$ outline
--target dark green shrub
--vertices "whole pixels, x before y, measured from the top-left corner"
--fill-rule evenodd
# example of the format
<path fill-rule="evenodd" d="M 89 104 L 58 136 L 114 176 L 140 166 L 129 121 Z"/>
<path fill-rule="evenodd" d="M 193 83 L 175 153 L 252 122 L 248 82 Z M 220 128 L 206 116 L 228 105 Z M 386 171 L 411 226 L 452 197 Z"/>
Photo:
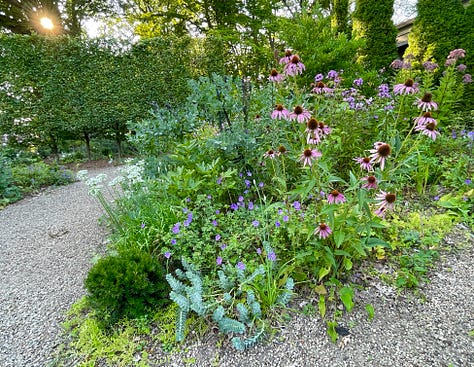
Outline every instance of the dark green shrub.
<path fill-rule="evenodd" d="M 7 204 L 17 200 L 21 197 L 19 189 L 14 185 L 12 177 L 11 170 L 9 163 L 6 158 L 0 156 L 0 205 L 3 203 Z"/>
<path fill-rule="evenodd" d="M 89 293 L 89 299 L 93 308 L 98 312 L 99 317 L 103 319 L 107 324 L 111 324 L 124 317 L 137 318 L 146 314 L 148 308 L 162 306 L 168 303 L 169 286 L 165 278 L 165 269 L 155 257 L 142 250 L 133 247 L 122 250 L 116 255 L 102 258 L 92 267 L 85 281 L 85 286 Z"/>
<path fill-rule="evenodd" d="M 75 177 L 72 171 L 64 169 L 64 167 L 57 165 L 49 165 L 43 162 L 37 162 L 30 164 L 17 164 L 12 167 L 12 178 L 15 185 L 18 186 L 23 193 L 30 193 L 44 187 L 56 185 L 65 185 L 75 181 Z"/>

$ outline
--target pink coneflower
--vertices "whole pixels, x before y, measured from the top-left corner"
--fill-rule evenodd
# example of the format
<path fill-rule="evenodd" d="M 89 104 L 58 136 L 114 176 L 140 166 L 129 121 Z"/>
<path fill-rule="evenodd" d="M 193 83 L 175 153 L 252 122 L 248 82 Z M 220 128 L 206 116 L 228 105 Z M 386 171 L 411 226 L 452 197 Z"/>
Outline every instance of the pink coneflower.
<path fill-rule="evenodd" d="M 390 156 L 391 152 L 391 148 L 389 144 L 381 142 L 377 142 L 375 143 L 374 144 L 374 149 L 372 149 L 368 152 L 372 153 L 370 156 L 372 164 L 376 163 L 380 163 L 380 169 L 383 170 L 385 165 L 385 159 Z"/>
<path fill-rule="evenodd" d="M 337 190 L 332 190 L 327 196 L 327 200 L 329 204 L 335 204 L 344 203 L 346 200 L 343 194 L 341 193 Z"/>
<path fill-rule="evenodd" d="M 387 209 L 393 209 L 395 200 L 396 200 L 396 195 L 392 193 L 388 193 L 383 191 L 380 191 L 380 193 L 376 195 L 376 199 L 375 200 L 377 201 L 378 209 L 374 212 L 377 216 L 384 217 Z"/>
<path fill-rule="evenodd" d="M 307 122 L 307 127 L 305 131 L 308 135 L 307 136 L 307 143 L 310 144 L 319 144 L 321 141 L 321 137 L 319 134 L 319 122 L 314 118 L 310 118 Z"/>
<path fill-rule="evenodd" d="M 432 123 L 436 125 L 437 125 L 437 121 L 433 118 L 431 112 L 425 112 L 423 115 L 418 117 L 414 119 L 414 121 L 417 125 L 418 126 L 424 126 L 428 124 L 428 123 Z"/>
<path fill-rule="evenodd" d="M 329 87 L 324 83 L 320 81 L 314 84 L 314 88 L 312 90 L 313 93 L 320 94 L 333 94 L 333 89 Z"/>
<path fill-rule="evenodd" d="M 290 60 L 284 67 L 284 73 L 289 76 L 294 76 L 298 74 L 302 74 L 303 70 L 305 70 L 305 66 L 301 61 L 299 56 L 297 55 L 293 55 Z"/>
<path fill-rule="evenodd" d="M 432 101 L 432 94 L 427 92 L 424 95 L 421 99 L 417 98 L 415 103 L 419 109 L 420 108 L 423 112 L 424 111 L 438 110 L 438 106 L 436 102 Z"/>
<path fill-rule="evenodd" d="M 377 180 L 375 176 L 366 176 L 362 178 L 361 177 L 361 181 L 365 181 L 366 183 L 365 182 L 362 186 L 362 188 L 371 189 L 376 189 L 377 187 Z"/>
<path fill-rule="evenodd" d="M 280 155 L 284 155 L 288 152 L 285 146 L 281 145 L 278 148 L 278 153 L 276 154 Z"/>
<path fill-rule="evenodd" d="M 356 157 L 358 158 L 353 158 L 359 165 L 360 163 L 360 168 L 369 172 L 373 170 L 371 158 L 369 157 Z"/>
<path fill-rule="evenodd" d="M 419 92 L 418 85 L 412 79 L 408 79 L 402 84 L 398 84 L 393 87 L 393 90 L 395 95 L 399 94 L 403 95 L 414 94 L 418 92 Z"/>
<path fill-rule="evenodd" d="M 460 58 L 464 58 L 465 56 L 465 50 L 463 49 L 455 49 L 451 51 L 448 56 L 448 59 L 454 59 L 456 60 Z"/>
<path fill-rule="evenodd" d="M 277 156 L 277 154 L 273 149 L 269 149 L 265 154 L 264 152 L 264 158 L 268 158 L 273 159 Z"/>
<path fill-rule="evenodd" d="M 436 129 L 436 124 L 431 122 L 432 123 L 430 123 L 423 125 L 418 125 L 415 127 L 415 131 L 419 131 L 424 135 L 428 136 L 429 137 L 434 141 L 436 140 L 437 135 L 441 135 L 440 134 Z"/>
<path fill-rule="evenodd" d="M 271 69 L 270 75 L 268 78 L 270 81 L 278 83 L 282 82 L 284 79 L 284 75 L 279 73 L 278 72 L 274 67 L 273 69 Z"/>
<path fill-rule="evenodd" d="M 297 105 L 299 106 L 294 107 L 293 111 L 289 115 L 289 119 L 292 120 L 296 120 L 300 123 L 304 123 L 308 121 L 311 117 L 311 113 L 307 110 L 302 107 L 303 106 Z"/>
<path fill-rule="evenodd" d="M 275 110 L 272 112 L 271 117 L 273 119 L 288 119 L 290 114 L 288 110 L 284 108 L 285 107 L 281 104 L 278 104 L 275 106 Z"/>
<path fill-rule="evenodd" d="M 326 239 L 332 232 L 332 231 L 328 225 L 324 223 L 320 223 L 316 228 L 314 232 L 314 235 L 319 235 L 319 238 L 322 239 Z"/>
<path fill-rule="evenodd" d="M 288 64 L 290 62 L 293 55 L 291 50 L 286 50 L 285 52 L 285 56 L 283 57 L 279 60 L 279 64 Z"/>
<path fill-rule="evenodd" d="M 323 122 L 319 121 L 319 126 L 318 128 L 321 135 L 326 136 L 330 134 L 332 130 L 330 127 Z"/>
<path fill-rule="evenodd" d="M 303 166 L 306 166 L 307 164 L 310 166 L 312 166 L 312 161 L 322 156 L 322 153 L 321 153 L 314 149 L 306 148 L 302 153 L 299 159 L 299 161 L 303 161 Z"/>

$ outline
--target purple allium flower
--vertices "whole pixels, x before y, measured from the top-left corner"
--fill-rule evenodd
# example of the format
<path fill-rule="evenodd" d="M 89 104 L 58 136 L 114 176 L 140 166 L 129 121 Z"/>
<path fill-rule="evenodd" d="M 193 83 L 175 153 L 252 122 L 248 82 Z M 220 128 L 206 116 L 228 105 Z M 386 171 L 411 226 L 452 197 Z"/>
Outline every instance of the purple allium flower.
<path fill-rule="evenodd" d="M 363 82 L 363 78 L 357 78 L 359 79 L 355 79 L 353 82 L 353 86 L 354 85 L 358 87 L 362 86 Z"/>
<path fill-rule="evenodd" d="M 299 210 L 301 210 L 301 205 L 299 201 L 294 201 L 293 204 L 294 209 L 298 211 Z"/>
<path fill-rule="evenodd" d="M 444 65 L 447 67 L 448 67 L 452 66 L 456 64 L 456 59 L 447 59 Z M 445 75 L 445 72 L 443 72 L 443 75 Z"/>
<path fill-rule="evenodd" d="M 290 113 L 282 104 L 278 104 L 275 106 L 275 110 L 271 113 L 271 118 L 274 119 L 289 119 L 289 115 Z"/>
<path fill-rule="evenodd" d="M 412 79 L 408 79 L 402 84 L 398 84 L 393 87 L 394 94 L 396 95 L 400 94 L 401 95 L 406 94 L 406 95 L 410 94 L 414 94 L 420 91 L 419 90 L 417 83 L 415 83 Z"/>
<path fill-rule="evenodd" d="M 354 160 L 359 164 L 361 169 L 366 170 L 369 172 L 373 170 L 371 159 L 370 157 L 358 157 L 353 159 Z"/>
<path fill-rule="evenodd" d="M 221 237 L 220 233 L 219 235 L 218 233 L 215 237 L 215 241 L 220 241 Z"/>
<path fill-rule="evenodd" d="M 425 71 L 429 71 L 431 72 L 438 68 L 439 66 L 438 64 L 430 61 L 425 61 L 423 64 L 423 69 L 424 67 Z"/>
<path fill-rule="evenodd" d="M 171 257 L 171 253 L 168 251 L 164 253 L 165 258 L 168 259 Z"/>
<path fill-rule="evenodd" d="M 282 220 L 285 222 L 288 222 L 289 221 L 289 217 L 290 216 L 287 215 L 283 216 Z"/>
<path fill-rule="evenodd" d="M 303 161 L 303 167 L 307 165 L 312 166 L 312 161 L 322 156 L 322 153 L 318 152 L 316 149 L 312 149 L 308 148 L 304 150 L 300 156 L 299 161 Z"/>
<path fill-rule="evenodd" d="M 435 141 L 437 136 L 441 134 L 436 130 L 436 124 L 432 123 L 427 123 L 429 124 L 421 125 L 417 125 L 414 130 L 417 131 L 421 132 L 422 134 L 427 136 L 431 138 L 434 142 Z"/>
<path fill-rule="evenodd" d="M 448 56 L 448 59 L 453 59 L 457 60 L 460 58 L 464 58 L 465 56 L 465 50 L 463 49 L 455 49 L 451 51 Z"/>
<path fill-rule="evenodd" d="M 337 204 L 344 203 L 346 200 L 343 194 L 341 193 L 337 190 L 333 190 L 328 194 L 327 199 L 328 203 L 331 204 Z"/>
<path fill-rule="evenodd" d="M 363 188 L 370 189 L 376 189 L 377 187 L 377 180 L 375 176 L 366 176 L 362 178 L 361 181 L 365 181 L 366 183 L 362 185 Z"/>
<path fill-rule="evenodd" d="M 414 121 L 417 125 L 418 126 L 426 126 L 426 125 L 431 123 L 435 125 L 437 125 L 437 123 L 436 121 L 432 116 L 431 112 L 425 112 L 423 115 L 418 117 L 414 119 Z"/>
<path fill-rule="evenodd" d="M 176 234 L 180 232 L 180 227 L 181 223 L 179 222 L 177 223 L 173 226 L 172 231 L 175 235 Z"/>
<path fill-rule="evenodd" d="M 141 223 L 141 226 L 140 226 L 143 230 L 146 226 L 146 224 L 145 223 Z"/>
<path fill-rule="evenodd" d="M 241 262 L 236 263 L 238 264 L 236 265 L 239 270 L 245 270 L 246 266 L 243 262 L 239 261 Z"/>
<path fill-rule="evenodd" d="M 467 74 L 467 73 L 463 75 L 462 82 L 466 84 L 472 83 L 473 82 L 471 74 Z"/>
<path fill-rule="evenodd" d="M 324 83 L 320 81 L 316 83 L 315 83 L 314 87 L 311 91 L 312 93 L 319 94 L 325 94 L 332 95 L 334 91 L 335 90 L 329 87 Z"/>
<path fill-rule="evenodd" d="M 376 163 L 380 163 L 380 169 L 383 170 L 385 165 L 385 159 L 389 157 L 391 153 L 391 148 L 389 144 L 382 142 L 378 142 L 374 143 L 374 149 L 368 151 L 373 154 L 370 155 L 371 161 L 372 164 Z"/>
<path fill-rule="evenodd" d="M 416 98 L 415 105 L 416 103 L 417 107 L 423 111 L 427 111 L 436 110 L 438 109 L 438 106 L 436 102 L 432 101 L 432 94 L 430 93 L 425 93 L 423 97 L 420 99 L 421 98 Z"/>
<path fill-rule="evenodd" d="M 222 265 L 223 259 L 221 256 L 217 256 L 216 260 L 216 264 L 218 265 Z"/>
<path fill-rule="evenodd" d="M 284 67 L 283 71 L 286 75 L 290 76 L 294 76 L 300 74 L 302 74 L 303 70 L 305 70 L 305 66 L 301 61 L 300 57 L 297 55 L 293 55 L 288 63 L 284 65 Z"/>
<path fill-rule="evenodd" d="M 271 69 L 270 75 L 267 79 L 273 82 L 279 83 L 283 81 L 284 79 L 284 75 L 279 73 L 275 68 Z"/>
<path fill-rule="evenodd" d="M 316 83 L 322 81 L 324 79 L 324 75 L 320 73 L 316 75 L 314 79 Z"/>
<path fill-rule="evenodd" d="M 290 62 L 293 55 L 292 51 L 288 49 L 285 52 L 285 56 L 283 57 L 279 60 L 279 64 L 286 64 Z"/>
<path fill-rule="evenodd" d="M 276 153 L 273 149 L 269 149 L 266 153 L 263 154 L 264 158 L 274 159 L 277 155 L 277 151 Z"/>
<path fill-rule="evenodd" d="M 248 205 L 248 209 L 251 210 L 255 209 L 254 208 L 254 205 L 252 201 L 249 201 Z"/>
<path fill-rule="evenodd" d="M 300 123 L 306 123 L 311 117 L 311 113 L 307 110 L 302 107 L 303 106 L 297 105 L 299 106 L 294 107 L 293 111 L 289 115 L 289 120 L 293 121 L 294 120 L 295 120 Z"/>
<path fill-rule="evenodd" d="M 262 251 L 261 248 L 257 248 L 256 251 L 258 255 L 261 255 Z"/>
<path fill-rule="evenodd" d="M 176 239 L 172 238 L 174 239 L 171 239 L 170 243 L 173 245 L 175 245 L 177 243 Z"/>
<path fill-rule="evenodd" d="M 276 221 L 275 224 L 276 227 L 280 227 L 281 225 L 282 224 L 278 221 Z"/>
<path fill-rule="evenodd" d="M 375 212 L 376 215 L 381 217 L 385 217 L 386 210 L 389 209 L 393 209 L 395 200 L 396 200 L 396 195 L 392 193 L 388 193 L 383 191 L 380 191 L 380 193 L 376 195 L 376 199 L 378 208 Z"/>
<path fill-rule="evenodd" d="M 327 75 L 327 78 L 330 79 L 336 79 L 339 75 L 339 73 L 338 72 L 334 70 L 330 70 Z"/>
<path fill-rule="evenodd" d="M 276 260 L 276 255 L 274 251 L 270 251 L 267 255 L 268 260 L 272 261 L 273 262 L 277 261 Z"/>
<path fill-rule="evenodd" d="M 328 237 L 332 232 L 332 231 L 328 225 L 324 223 L 320 223 L 316 228 L 314 232 L 314 235 L 319 235 L 320 240 L 321 239 L 324 239 Z"/>
<path fill-rule="evenodd" d="M 252 220 L 252 224 L 254 227 L 258 227 L 259 225 L 259 221 L 258 220 L 254 220 L 253 222 Z"/>
<path fill-rule="evenodd" d="M 467 68 L 468 67 L 464 64 L 459 64 L 456 68 L 457 71 L 461 72 L 465 72 L 465 71 Z"/>
<path fill-rule="evenodd" d="M 216 227 L 217 225 L 218 227 L 218 222 L 216 220 L 212 220 L 212 225 Z"/>

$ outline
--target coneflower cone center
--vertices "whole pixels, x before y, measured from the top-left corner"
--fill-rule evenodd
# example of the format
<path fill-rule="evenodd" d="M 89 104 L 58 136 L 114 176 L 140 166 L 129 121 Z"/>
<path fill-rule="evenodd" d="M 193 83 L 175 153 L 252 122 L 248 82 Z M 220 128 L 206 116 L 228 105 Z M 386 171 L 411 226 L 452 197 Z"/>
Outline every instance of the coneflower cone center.
<path fill-rule="evenodd" d="M 339 195 L 339 191 L 335 190 L 334 190 L 332 191 L 331 191 L 330 195 L 335 196 L 333 197 L 337 197 Z"/>
<path fill-rule="evenodd" d="M 387 157 L 389 156 L 391 152 L 391 148 L 390 145 L 386 144 L 382 144 L 377 150 L 378 154 L 382 157 Z"/>
<path fill-rule="evenodd" d="M 285 52 L 285 56 L 288 57 L 292 56 L 292 51 L 290 50 L 286 50 Z"/>
<path fill-rule="evenodd" d="M 323 223 L 319 225 L 320 230 L 322 231 L 326 231 L 327 229 L 327 225 Z"/>
<path fill-rule="evenodd" d="M 431 118 L 432 116 L 431 112 L 427 112 L 423 114 L 423 117 L 426 118 Z"/>
<path fill-rule="evenodd" d="M 305 149 L 303 153 L 305 157 L 310 158 L 308 157 L 312 157 L 312 150 L 310 149 Z"/>
<path fill-rule="evenodd" d="M 281 146 L 278 147 L 278 151 L 281 153 L 286 153 L 286 151 L 287 151 L 285 147 L 281 145 Z"/>
<path fill-rule="evenodd" d="M 431 122 L 427 124 L 426 127 L 427 130 L 434 131 L 436 126 L 435 125 L 433 122 Z"/>
<path fill-rule="evenodd" d="M 270 76 L 276 77 L 278 75 L 278 71 L 276 69 L 272 69 L 270 74 L 272 75 Z"/>
<path fill-rule="evenodd" d="M 283 111 L 284 108 L 283 105 L 279 104 L 276 105 L 276 110 L 279 111 Z"/>
<path fill-rule="evenodd" d="M 319 88 L 323 88 L 327 86 L 322 82 L 320 81 L 316 83 L 316 87 Z"/>
<path fill-rule="evenodd" d="M 296 64 L 298 64 L 300 62 L 300 58 L 296 55 L 293 55 L 291 61 L 291 63 Z"/>
<path fill-rule="evenodd" d="M 275 152 L 271 149 L 269 150 L 268 150 L 267 154 L 269 155 L 273 155 L 274 153 Z"/>
<path fill-rule="evenodd" d="M 294 109 L 294 113 L 298 115 L 303 113 L 303 108 L 300 106 L 296 106 Z"/>
<path fill-rule="evenodd" d="M 432 101 L 432 94 L 430 93 L 425 93 L 421 100 L 423 101 L 421 102 L 425 102 L 428 103 Z"/>
<path fill-rule="evenodd" d="M 396 195 L 391 193 L 390 193 L 386 195 L 385 198 L 386 201 L 391 204 L 392 203 L 394 203 L 396 199 Z"/>
<path fill-rule="evenodd" d="M 415 82 L 411 79 L 407 79 L 404 84 L 407 87 L 413 87 L 414 83 Z"/>
<path fill-rule="evenodd" d="M 376 181 L 376 177 L 374 176 L 368 176 L 367 178 L 367 182 L 371 184 L 374 184 Z"/>
<path fill-rule="evenodd" d="M 365 157 L 362 159 L 364 163 L 370 163 L 371 159 L 369 157 Z"/>
<path fill-rule="evenodd" d="M 310 130 L 314 130 L 318 128 L 319 127 L 319 123 L 318 122 L 315 118 L 311 118 L 307 123 L 307 128 Z"/>

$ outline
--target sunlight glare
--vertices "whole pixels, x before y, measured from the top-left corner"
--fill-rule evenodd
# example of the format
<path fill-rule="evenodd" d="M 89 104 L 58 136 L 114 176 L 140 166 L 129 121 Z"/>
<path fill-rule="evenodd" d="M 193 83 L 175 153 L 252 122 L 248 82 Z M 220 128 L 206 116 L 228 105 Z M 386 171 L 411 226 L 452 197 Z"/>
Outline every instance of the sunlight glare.
<path fill-rule="evenodd" d="M 42 17 L 40 20 L 40 23 L 42 27 L 48 30 L 52 30 L 54 27 L 53 23 L 50 18 L 46 17 Z"/>

